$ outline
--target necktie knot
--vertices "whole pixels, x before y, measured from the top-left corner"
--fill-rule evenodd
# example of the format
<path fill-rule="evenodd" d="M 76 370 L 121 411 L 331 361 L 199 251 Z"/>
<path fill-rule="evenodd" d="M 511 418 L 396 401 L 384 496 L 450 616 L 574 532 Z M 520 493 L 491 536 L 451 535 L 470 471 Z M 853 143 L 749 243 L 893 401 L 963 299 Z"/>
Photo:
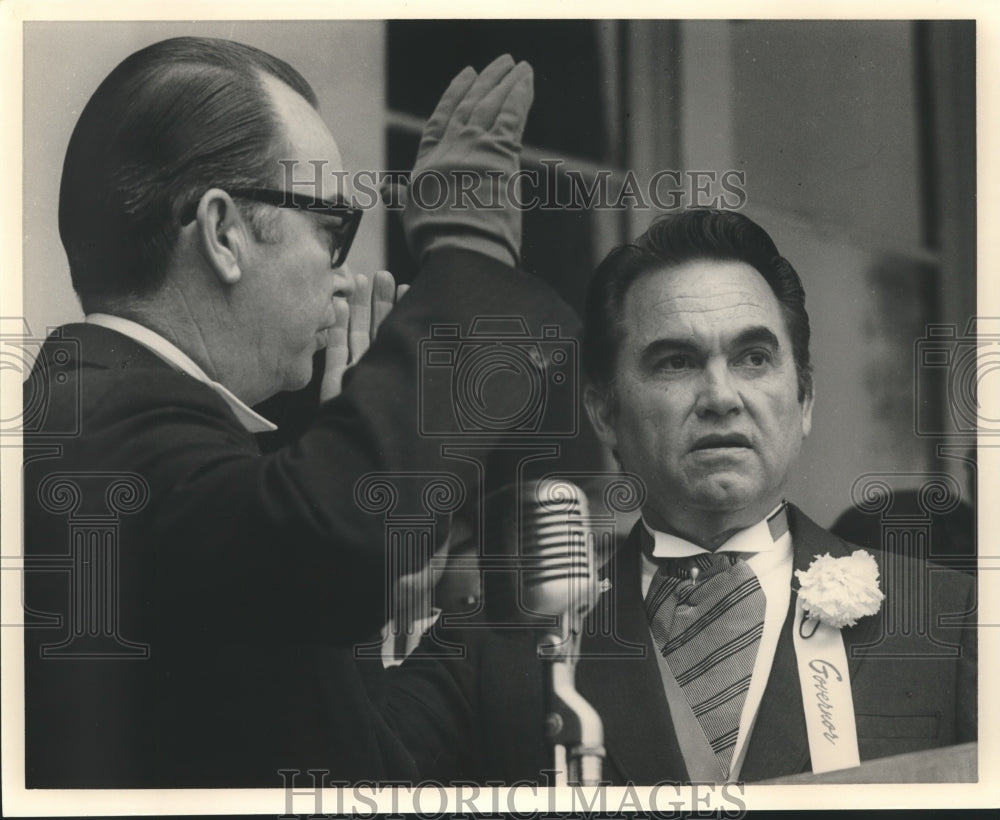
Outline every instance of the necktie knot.
<path fill-rule="evenodd" d="M 677 558 L 653 558 L 658 567 L 658 574 L 667 578 L 702 580 L 725 571 L 747 556 L 743 553 L 731 552 L 705 553 Z"/>

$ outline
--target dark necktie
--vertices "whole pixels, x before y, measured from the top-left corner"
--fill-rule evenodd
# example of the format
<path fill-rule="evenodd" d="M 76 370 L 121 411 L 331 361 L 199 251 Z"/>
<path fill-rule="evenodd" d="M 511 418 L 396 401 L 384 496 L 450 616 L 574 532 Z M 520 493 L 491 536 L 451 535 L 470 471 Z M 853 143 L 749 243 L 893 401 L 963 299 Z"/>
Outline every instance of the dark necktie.
<path fill-rule="evenodd" d="M 755 575 L 739 553 L 705 553 L 693 558 L 657 560 L 661 564 L 653 579 L 644 602 L 654 640 L 687 698 L 724 772 L 729 773 L 739 729 L 740 719 L 763 630 L 765 598 Z"/>

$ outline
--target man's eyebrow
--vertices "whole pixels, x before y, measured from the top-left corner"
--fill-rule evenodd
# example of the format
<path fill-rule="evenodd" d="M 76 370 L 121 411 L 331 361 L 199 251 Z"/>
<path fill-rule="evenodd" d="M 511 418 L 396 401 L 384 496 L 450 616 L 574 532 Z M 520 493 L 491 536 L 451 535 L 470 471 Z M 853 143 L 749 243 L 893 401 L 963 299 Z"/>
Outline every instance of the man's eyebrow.
<path fill-rule="evenodd" d="M 645 365 L 652 364 L 657 358 L 667 354 L 682 354 L 699 355 L 703 350 L 687 338 L 679 338 L 663 337 L 650 342 L 642 351 L 640 355 L 640 364 Z M 766 345 L 776 350 L 780 349 L 780 345 L 777 335 L 769 328 L 762 325 L 747 328 L 741 331 L 728 342 L 727 346 L 731 349 L 740 349 L 755 345 Z"/>
<path fill-rule="evenodd" d="M 729 344 L 729 348 L 742 348 L 758 344 L 763 344 L 771 347 L 777 350 L 780 346 L 779 341 L 775 333 L 769 328 L 765 326 L 754 326 L 743 330 L 734 337 Z"/>
<path fill-rule="evenodd" d="M 640 355 L 640 363 L 644 365 L 651 364 L 657 357 L 670 353 L 685 353 L 695 355 L 699 353 L 700 348 L 689 340 L 684 338 L 671 338 L 667 337 L 654 340 L 643 349 Z"/>

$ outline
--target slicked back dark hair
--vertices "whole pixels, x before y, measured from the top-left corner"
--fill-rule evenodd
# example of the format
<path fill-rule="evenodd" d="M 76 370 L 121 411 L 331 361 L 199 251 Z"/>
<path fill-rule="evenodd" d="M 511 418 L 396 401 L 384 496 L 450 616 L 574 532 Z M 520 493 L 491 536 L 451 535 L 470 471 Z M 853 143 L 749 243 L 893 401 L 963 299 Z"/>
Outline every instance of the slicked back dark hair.
<path fill-rule="evenodd" d="M 812 395 L 812 370 L 809 351 L 810 325 L 805 306 L 805 292 L 797 272 L 779 252 L 768 233 L 749 218 L 737 212 L 706 209 L 692 209 L 659 217 L 635 242 L 615 248 L 599 265 L 589 284 L 585 307 L 583 351 L 584 368 L 590 383 L 610 397 L 614 396 L 617 357 L 625 332 L 623 317 L 626 294 L 638 277 L 647 272 L 678 266 L 694 260 L 742 261 L 759 271 L 777 299 L 790 336 L 797 373 L 799 402 Z"/>
<path fill-rule="evenodd" d="M 180 37 L 155 43 L 127 57 L 106 77 L 85 106 L 72 135 L 64 163 L 59 202 L 59 230 L 68 257 L 73 283 L 85 310 L 155 292 L 163 283 L 180 227 L 177 213 L 212 187 L 247 187 L 274 184 L 278 177 L 277 158 L 286 136 L 261 78 L 265 73 L 282 81 L 316 107 L 316 95 L 302 76 L 285 62 L 251 46 L 226 40 L 196 37 Z"/>

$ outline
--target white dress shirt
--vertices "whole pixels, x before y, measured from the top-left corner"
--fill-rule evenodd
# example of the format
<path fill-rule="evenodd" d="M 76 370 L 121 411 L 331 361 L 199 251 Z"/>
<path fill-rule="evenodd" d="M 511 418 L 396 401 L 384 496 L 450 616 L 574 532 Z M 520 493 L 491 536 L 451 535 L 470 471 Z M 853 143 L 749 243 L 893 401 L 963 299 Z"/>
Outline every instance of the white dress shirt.
<path fill-rule="evenodd" d="M 254 411 L 223 385 L 211 379 L 191 358 L 169 341 L 154 331 L 129 319 L 102 313 L 92 313 L 85 316 L 85 322 L 107 328 L 127 336 L 150 350 L 176 368 L 210 387 L 223 399 L 246 430 L 252 433 L 271 432 L 278 427 Z"/>
<path fill-rule="evenodd" d="M 778 640 L 790 600 L 793 563 L 792 543 L 790 533 L 786 531 L 776 541 L 772 537 L 767 520 L 780 506 L 757 524 L 736 533 L 720 547 L 718 551 L 753 553 L 745 562 L 755 573 L 765 597 L 765 611 L 763 631 L 741 716 L 738 738 L 733 754 L 729 780 L 738 780 L 749 738 L 770 672 Z M 653 530 L 643 519 L 643 525 L 653 537 L 653 556 L 678 558 L 709 552 L 701 547 L 678 537 Z M 641 558 L 641 592 L 645 597 L 657 568 L 654 561 L 642 553 Z"/>

